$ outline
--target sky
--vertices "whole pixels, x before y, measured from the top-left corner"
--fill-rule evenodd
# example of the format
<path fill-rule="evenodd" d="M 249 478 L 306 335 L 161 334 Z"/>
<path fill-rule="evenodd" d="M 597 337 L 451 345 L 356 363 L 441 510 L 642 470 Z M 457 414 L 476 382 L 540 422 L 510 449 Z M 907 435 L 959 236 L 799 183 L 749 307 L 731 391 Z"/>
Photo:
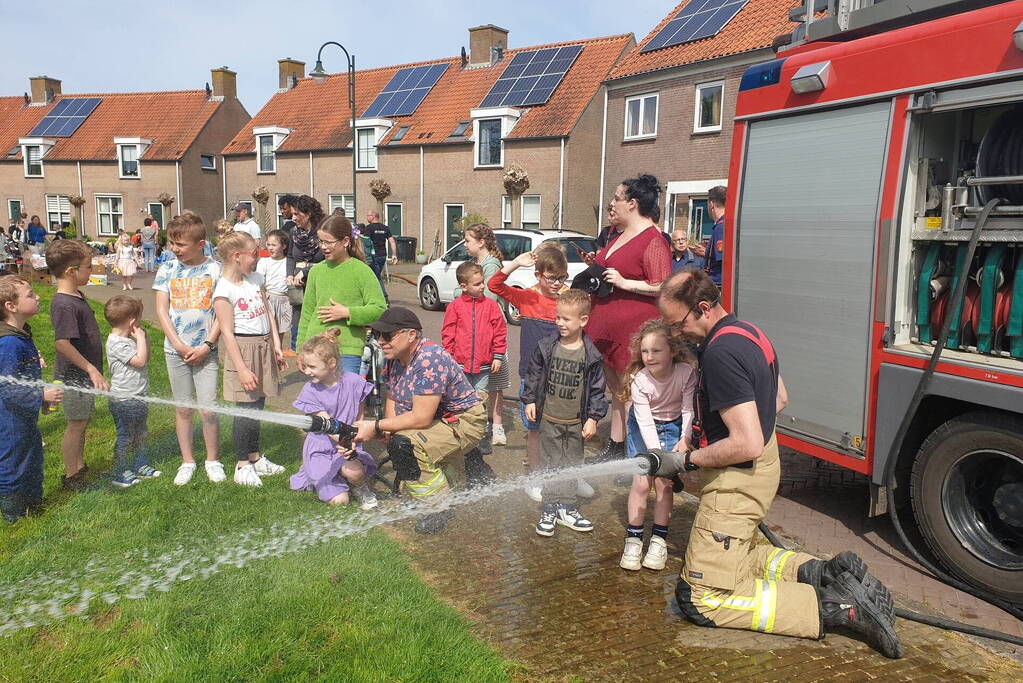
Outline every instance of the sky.
<path fill-rule="evenodd" d="M 44 74 L 61 80 L 63 93 L 78 93 L 202 89 L 210 79 L 210 69 L 225 65 L 237 72 L 238 96 L 253 116 L 278 89 L 278 59 L 289 57 L 305 61 L 307 73 L 313 68 L 319 46 L 330 39 L 342 43 L 355 57 L 359 69 L 459 55 L 460 47 L 468 47 L 468 27 L 491 23 L 509 29 L 509 48 L 632 32 L 639 41 L 679 2 L 675 0 L 521 0 L 489 4 L 475 0 L 356 2 L 349 0 L 249 0 L 173 0 L 167 2 L 108 0 L 0 0 L 0 21 L 8 38 L 0 44 L 0 95 L 18 95 L 29 90 L 29 77 Z M 338 48 L 327 47 L 322 55 L 325 69 L 330 73 L 344 71 L 344 56 Z"/>

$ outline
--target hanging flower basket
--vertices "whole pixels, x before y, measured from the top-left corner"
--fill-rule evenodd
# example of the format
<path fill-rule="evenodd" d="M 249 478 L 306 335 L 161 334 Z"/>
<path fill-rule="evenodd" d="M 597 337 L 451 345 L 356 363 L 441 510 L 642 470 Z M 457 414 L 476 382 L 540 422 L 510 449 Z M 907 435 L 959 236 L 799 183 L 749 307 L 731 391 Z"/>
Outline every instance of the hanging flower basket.
<path fill-rule="evenodd" d="M 270 195 L 268 188 L 265 186 L 260 186 L 254 190 L 251 197 L 258 203 L 265 206 L 268 203 Z"/>
<path fill-rule="evenodd" d="M 378 201 L 382 201 L 391 195 L 391 189 L 388 183 L 381 179 L 375 179 L 369 183 L 371 193 Z"/>
<path fill-rule="evenodd" d="M 164 207 L 168 207 L 175 202 L 175 197 L 165 192 L 160 194 L 157 198 L 158 200 Z"/>
<path fill-rule="evenodd" d="M 530 186 L 528 175 L 526 171 L 516 164 L 512 164 L 504 173 L 503 182 L 505 189 L 509 195 L 516 196 L 522 195 Z"/>
<path fill-rule="evenodd" d="M 75 194 L 68 197 L 68 200 L 71 205 L 77 208 L 81 207 L 85 204 L 86 200 L 82 195 Z"/>

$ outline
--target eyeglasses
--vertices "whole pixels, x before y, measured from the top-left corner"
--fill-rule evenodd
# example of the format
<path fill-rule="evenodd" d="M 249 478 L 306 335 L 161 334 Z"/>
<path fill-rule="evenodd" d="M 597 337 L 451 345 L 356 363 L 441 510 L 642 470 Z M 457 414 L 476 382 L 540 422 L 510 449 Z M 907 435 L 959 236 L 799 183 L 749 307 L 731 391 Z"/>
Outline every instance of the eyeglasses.
<path fill-rule="evenodd" d="M 407 331 L 406 329 L 400 329 L 396 330 L 387 332 L 374 330 L 373 335 L 374 339 L 388 343 L 392 341 L 393 337 L 399 333 Z"/>
<path fill-rule="evenodd" d="M 329 249 L 336 245 L 341 241 L 339 240 L 323 240 L 319 240 L 321 246 L 327 246 Z"/>
<path fill-rule="evenodd" d="M 550 285 L 564 284 L 568 279 L 568 275 L 562 276 L 557 276 L 553 277 L 545 275 L 542 275 L 543 279 Z"/>

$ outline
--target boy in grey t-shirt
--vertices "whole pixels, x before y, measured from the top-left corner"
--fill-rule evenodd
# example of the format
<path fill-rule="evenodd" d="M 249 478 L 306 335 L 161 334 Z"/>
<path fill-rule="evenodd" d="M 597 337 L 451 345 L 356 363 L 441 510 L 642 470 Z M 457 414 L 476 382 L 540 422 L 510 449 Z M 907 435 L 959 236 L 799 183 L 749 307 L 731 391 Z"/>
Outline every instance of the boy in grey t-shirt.
<path fill-rule="evenodd" d="M 149 352 L 147 336 L 140 325 L 143 308 L 141 301 L 128 296 L 120 295 L 112 298 L 105 304 L 104 315 L 111 327 L 111 332 L 106 341 L 106 350 L 111 378 L 109 389 L 125 398 L 111 398 L 109 406 L 117 432 L 114 451 L 113 486 L 125 488 L 137 484 L 141 479 L 158 477 L 161 473 L 148 464 L 145 454 L 147 434 L 148 403 L 131 397 L 146 395 L 149 386 L 148 369 Z M 129 466 L 129 458 L 133 455 L 133 460 Z"/>

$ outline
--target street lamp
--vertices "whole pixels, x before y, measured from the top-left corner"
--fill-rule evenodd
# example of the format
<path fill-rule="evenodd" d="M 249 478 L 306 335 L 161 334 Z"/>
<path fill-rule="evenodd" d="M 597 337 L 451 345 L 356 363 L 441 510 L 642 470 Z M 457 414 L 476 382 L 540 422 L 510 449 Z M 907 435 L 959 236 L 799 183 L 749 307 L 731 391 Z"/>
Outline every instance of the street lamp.
<path fill-rule="evenodd" d="M 357 193 L 356 189 L 357 167 L 357 143 L 356 120 L 355 77 L 355 59 L 342 44 L 334 41 L 328 41 L 319 48 L 314 69 L 309 74 L 312 79 L 319 84 L 325 82 L 328 74 L 323 67 L 321 59 L 323 49 L 329 45 L 335 45 L 343 51 L 347 60 L 348 76 L 348 97 L 351 116 L 352 152 L 352 165 L 353 215 L 351 219 L 354 225 L 357 215 Z"/>

